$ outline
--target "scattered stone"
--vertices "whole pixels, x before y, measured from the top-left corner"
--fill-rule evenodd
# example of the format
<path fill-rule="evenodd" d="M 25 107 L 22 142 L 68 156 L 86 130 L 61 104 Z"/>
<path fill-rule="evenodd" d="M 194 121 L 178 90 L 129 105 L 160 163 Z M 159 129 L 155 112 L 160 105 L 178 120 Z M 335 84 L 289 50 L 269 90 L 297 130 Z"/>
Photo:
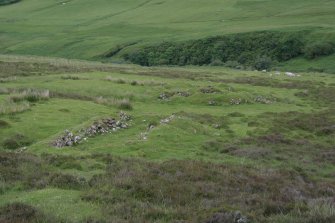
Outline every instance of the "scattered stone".
<path fill-rule="evenodd" d="M 151 123 L 148 127 L 148 131 L 150 131 L 156 127 L 152 124 Z"/>
<path fill-rule="evenodd" d="M 234 88 L 232 87 L 228 87 L 228 91 L 231 92 L 235 91 L 234 90 Z"/>
<path fill-rule="evenodd" d="M 169 100 L 169 99 L 171 96 L 166 93 L 161 93 L 163 94 L 160 94 L 158 98 L 161 100 Z"/>
<path fill-rule="evenodd" d="M 206 223 L 247 223 L 249 222 L 247 218 L 240 213 L 239 211 L 231 212 L 227 212 L 223 211 L 215 214 L 210 218 L 212 219 L 207 220 Z"/>
<path fill-rule="evenodd" d="M 129 125 L 127 122 L 132 118 L 124 112 L 120 112 L 120 120 L 117 120 L 113 118 L 109 118 L 94 122 L 92 125 L 85 129 L 80 130 L 78 134 L 74 134 L 74 133 L 68 130 L 65 130 L 65 134 L 59 138 L 54 141 L 53 146 L 60 148 L 67 147 L 75 146 L 83 141 L 87 141 L 88 137 L 93 137 L 97 135 L 106 134 L 110 133 L 115 132 L 121 129 L 125 129 L 129 127 Z"/>
<path fill-rule="evenodd" d="M 146 131 L 141 133 L 140 134 L 140 139 L 143 140 L 147 140 L 148 138 L 149 133 L 154 129 L 156 128 L 156 126 L 152 124 L 149 124 L 149 125 Z M 163 124 L 165 125 L 169 123 L 176 117 L 175 114 L 172 114 L 172 115 L 168 117 L 161 120 L 160 119 L 160 124 L 163 125 Z"/>
<path fill-rule="evenodd" d="M 164 119 L 160 120 L 160 124 L 167 124 L 171 122 L 175 117 L 174 113 L 173 115 L 170 116 Z"/>
<path fill-rule="evenodd" d="M 272 104 L 274 101 L 268 98 L 261 96 L 257 96 L 254 100 L 255 102 L 263 104 Z"/>
<path fill-rule="evenodd" d="M 124 112 L 122 110 L 119 115 L 119 116 L 122 122 L 123 121 L 130 121 L 131 120 L 131 116 Z"/>
<path fill-rule="evenodd" d="M 25 152 L 28 148 L 29 147 L 22 147 L 18 149 L 14 152 L 17 153 L 21 153 Z"/>
<path fill-rule="evenodd" d="M 165 92 L 160 94 L 158 98 L 161 100 L 168 100 L 175 95 L 183 97 L 189 97 L 190 95 L 190 93 L 185 91 L 178 91 L 174 92 Z"/>
<path fill-rule="evenodd" d="M 276 70 L 275 75 L 281 75 L 281 74 L 278 70 L 277 72 Z"/>
<path fill-rule="evenodd" d="M 148 132 L 145 132 L 140 134 L 140 139 L 143 140 L 147 140 L 148 138 Z"/>
<path fill-rule="evenodd" d="M 220 129 L 221 127 L 221 125 L 219 124 L 213 124 L 212 127 L 216 129 Z"/>
<path fill-rule="evenodd" d="M 184 97 L 189 97 L 190 95 L 190 93 L 185 91 L 178 91 L 175 93 L 179 96 Z"/>
<path fill-rule="evenodd" d="M 238 105 L 242 104 L 242 99 L 240 98 L 236 98 L 238 99 L 231 99 L 230 102 L 231 105 Z"/>
<path fill-rule="evenodd" d="M 205 88 L 201 88 L 200 91 L 201 93 L 208 94 L 217 93 L 221 92 L 220 90 L 213 87 L 213 86 L 209 86 Z"/>
<path fill-rule="evenodd" d="M 212 106 L 216 106 L 217 104 L 218 103 L 214 100 L 210 100 L 208 103 L 208 105 Z"/>
<path fill-rule="evenodd" d="M 296 77 L 296 74 L 295 74 L 291 72 L 285 72 L 285 75 L 289 77 Z"/>

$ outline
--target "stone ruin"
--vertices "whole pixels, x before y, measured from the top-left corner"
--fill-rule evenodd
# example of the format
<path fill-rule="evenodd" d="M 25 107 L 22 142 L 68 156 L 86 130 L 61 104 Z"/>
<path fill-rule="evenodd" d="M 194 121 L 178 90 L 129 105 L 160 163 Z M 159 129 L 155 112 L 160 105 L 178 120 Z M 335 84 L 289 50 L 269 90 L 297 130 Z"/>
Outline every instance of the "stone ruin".
<path fill-rule="evenodd" d="M 201 93 L 206 94 L 220 93 L 221 92 L 220 90 L 215 88 L 212 86 L 207 86 L 209 87 L 201 88 L 200 91 Z"/>
<path fill-rule="evenodd" d="M 213 106 L 215 106 L 219 104 L 214 100 L 210 100 L 209 102 L 208 100 L 208 105 Z"/>
<path fill-rule="evenodd" d="M 189 92 L 185 91 L 177 91 L 175 92 L 165 92 L 160 94 L 158 98 L 161 100 L 168 100 L 172 97 L 176 95 L 182 97 L 189 97 L 191 94 Z"/>
<path fill-rule="evenodd" d="M 156 128 L 156 126 L 152 124 L 151 123 L 148 127 L 146 132 L 144 132 L 140 133 L 140 139 L 143 140 L 147 140 L 150 132 L 151 131 Z M 176 116 L 177 115 L 173 114 L 170 116 L 160 120 L 159 124 L 162 125 L 166 125 L 168 124 L 176 118 Z M 180 118 L 179 116 L 178 118 Z"/>
<path fill-rule="evenodd" d="M 93 137 L 97 135 L 107 134 L 110 133 L 115 132 L 119 130 L 128 128 L 129 126 L 128 121 L 130 121 L 131 117 L 125 113 L 124 112 L 120 112 L 120 118 L 121 119 L 117 120 L 114 118 L 108 118 L 100 120 L 95 122 L 87 128 L 85 129 L 81 129 L 78 133 L 74 133 L 68 130 L 65 130 L 65 134 L 57 139 L 52 143 L 52 145 L 58 148 L 69 147 L 74 146 L 88 139 L 88 137 Z"/>
<path fill-rule="evenodd" d="M 255 97 L 254 101 L 258 103 L 265 104 L 271 104 L 277 101 L 275 100 L 277 99 L 273 98 L 272 99 L 262 96 L 259 96 Z"/>
<path fill-rule="evenodd" d="M 239 105 L 243 103 L 243 100 L 240 98 L 234 98 L 230 100 L 230 104 L 233 105 Z"/>

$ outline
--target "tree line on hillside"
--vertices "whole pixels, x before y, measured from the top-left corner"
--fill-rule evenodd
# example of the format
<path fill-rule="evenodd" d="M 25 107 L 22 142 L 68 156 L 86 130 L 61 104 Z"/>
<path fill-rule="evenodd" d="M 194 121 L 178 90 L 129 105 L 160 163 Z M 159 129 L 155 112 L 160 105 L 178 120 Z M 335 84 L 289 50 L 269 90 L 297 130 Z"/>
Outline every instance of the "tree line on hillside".
<path fill-rule="evenodd" d="M 143 66 L 168 65 L 177 65 L 181 66 L 188 65 L 202 65 L 225 66 L 243 69 L 244 68 L 249 68 L 261 70 L 270 68 L 274 63 L 286 61 L 304 55 L 306 58 L 313 59 L 317 57 L 334 53 L 335 47 L 333 43 L 323 42 L 305 43 L 304 38 L 305 32 L 286 33 L 282 32 L 262 31 L 264 32 L 257 32 L 227 35 L 228 36 L 219 36 L 196 40 L 192 40 L 183 42 L 166 42 L 156 45 L 144 47 L 124 55 L 124 59 Z"/>

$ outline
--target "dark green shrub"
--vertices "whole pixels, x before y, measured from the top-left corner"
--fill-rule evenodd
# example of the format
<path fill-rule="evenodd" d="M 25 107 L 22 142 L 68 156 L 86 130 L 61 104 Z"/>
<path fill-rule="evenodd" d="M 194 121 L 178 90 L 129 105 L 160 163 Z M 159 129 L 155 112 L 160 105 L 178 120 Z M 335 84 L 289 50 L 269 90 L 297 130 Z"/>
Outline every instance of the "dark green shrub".
<path fill-rule="evenodd" d="M 304 50 L 305 56 L 305 57 L 309 59 L 313 59 L 321 56 L 325 56 L 333 54 L 335 51 L 335 45 L 329 42 L 316 42 L 306 46 Z"/>
<path fill-rule="evenodd" d="M 130 101 L 127 99 L 121 99 L 123 100 L 119 101 L 118 106 L 118 108 L 125 110 L 132 110 L 133 108 Z"/>
<path fill-rule="evenodd" d="M 301 36 L 287 35 L 289 36 L 285 36 L 279 40 L 278 46 L 276 48 L 276 59 L 280 61 L 286 61 L 296 57 L 302 54 L 304 45 L 302 41 L 301 42 L 302 37 Z"/>
<path fill-rule="evenodd" d="M 14 95 L 10 96 L 10 101 L 14 102 L 15 103 L 22 102 L 20 101 L 36 102 L 44 100 L 48 100 L 50 98 L 50 94 L 49 90 L 30 89 L 26 89 L 24 90 L 19 92 L 19 94 Z"/>
<path fill-rule="evenodd" d="M 5 206 L 0 209 L 0 222 L 32 222 L 37 220 L 38 212 L 34 207 L 21 203 L 13 203 Z"/>
<path fill-rule="evenodd" d="M 255 61 L 254 65 L 255 69 L 260 70 L 269 70 L 271 68 L 272 62 L 271 58 L 267 56 L 264 56 L 257 58 Z"/>
<path fill-rule="evenodd" d="M 224 142 L 221 140 L 210 140 L 205 142 L 204 142 L 202 146 L 203 149 L 207 151 L 220 151 L 224 146 Z"/>
<path fill-rule="evenodd" d="M 138 85 L 138 82 L 136 81 L 131 81 L 131 85 L 134 86 Z"/>
<path fill-rule="evenodd" d="M 214 60 L 209 64 L 212 66 L 223 66 L 226 64 L 224 63 L 219 59 L 216 59 Z"/>
<path fill-rule="evenodd" d="M 0 128 L 6 128 L 10 126 L 11 125 L 7 122 L 3 120 L 0 120 Z"/>
<path fill-rule="evenodd" d="M 285 61 L 301 55 L 303 52 L 304 44 L 301 39 L 302 39 L 303 32 L 293 33 L 275 32 L 265 31 L 263 32 L 258 32 L 234 34 L 225 36 L 220 36 L 203 39 L 180 42 L 164 42 L 158 45 L 144 47 L 139 49 L 124 56 L 125 59 L 137 64 L 144 66 L 165 65 L 212 65 L 214 66 L 223 65 L 239 69 L 253 66 L 256 58 L 260 58 L 265 54 L 273 61 Z"/>
<path fill-rule="evenodd" d="M 80 77 L 76 76 L 68 75 L 66 76 L 62 76 L 61 79 L 66 80 L 80 80 Z"/>
<path fill-rule="evenodd" d="M 240 66 L 239 62 L 235 61 L 229 61 L 231 60 L 227 61 L 223 64 L 227 67 L 232 68 L 236 68 L 240 67 Z"/>
<path fill-rule="evenodd" d="M 80 158 L 71 156 L 63 155 L 58 155 L 42 154 L 43 159 L 50 165 L 63 169 L 72 169 L 81 170 L 83 169 L 81 164 L 80 162 Z"/>
<path fill-rule="evenodd" d="M 52 175 L 51 175 L 49 180 L 49 184 L 53 186 L 65 189 L 77 189 L 85 186 L 87 183 L 85 179 L 86 178 L 80 178 L 72 175 L 66 174 L 57 173 Z"/>
<path fill-rule="evenodd" d="M 235 112 L 228 114 L 228 116 L 233 117 L 242 117 L 246 116 L 242 113 L 238 112 Z"/>
<path fill-rule="evenodd" d="M 4 140 L 2 144 L 4 148 L 4 149 L 13 150 L 18 149 L 18 148 L 30 145 L 33 142 L 30 139 L 25 136 L 21 134 L 17 134 L 12 136 L 11 137 Z"/>
<path fill-rule="evenodd" d="M 126 81 L 122 79 L 118 79 L 114 82 L 120 84 L 125 84 L 126 82 Z"/>
<path fill-rule="evenodd" d="M 54 217 L 45 215 L 41 211 L 30 205 L 16 202 L 17 203 L 14 203 L 8 204 L 0 208 L 0 222 L 7 223 L 27 223 L 46 222 L 51 223 L 55 222 L 59 222 Z"/>

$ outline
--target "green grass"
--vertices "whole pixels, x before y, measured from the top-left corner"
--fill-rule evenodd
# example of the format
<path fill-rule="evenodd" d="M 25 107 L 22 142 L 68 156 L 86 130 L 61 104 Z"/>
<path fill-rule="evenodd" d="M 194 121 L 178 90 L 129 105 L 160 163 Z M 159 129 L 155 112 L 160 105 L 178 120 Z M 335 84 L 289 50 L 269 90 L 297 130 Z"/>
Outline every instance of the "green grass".
<path fill-rule="evenodd" d="M 66 221 L 80 222 L 84 221 L 90 217 L 99 217 L 99 208 L 95 205 L 85 202 L 81 201 L 80 196 L 80 192 L 73 190 L 65 190 L 50 188 L 47 189 L 39 190 L 38 191 L 9 193 L 2 197 L 0 205 L 3 205 L 7 203 L 20 202 L 32 205 L 40 209 L 47 214 L 52 215 L 57 218 Z"/>
<path fill-rule="evenodd" d="M 0 97 L 0 107 L 24 89 L 34 89 L 26 92 L 42 92 L 47 89 L 50 93 L 48 100 L 29 100 L 26 96 L 16 103 L 29 102 L 29 109 L 18 113 L 0 114 L 0 160 L 5 160 L 0 165 L 0 206 L 15 202 L 28 204 L 59 221 L 80 222 L 90 219 L 120 222 L 169 222 L 180 219 L 192 222 L 202 222 L 221 210 L 230 211 L 239 210 L 256 222 L 279 222 L 288 218 L 313 218 L 312 209 L 297 198 L 286 200 L 286 190 L 296 195 L 295 190 L 302 191 L 303 198 L 311 202 L 316 198 L 325 199 L 334 195 L 334 129 L 334 97 L 335 75 L 300 72 L 300 77 L 290 78 L 283 74 L 231 70 L 217 67 L 147 68 L 132 66 L 117 66 L 43 58 L 3 57 L 1 66 L 7 69 L 9 65 L 19 68 L 11 70 L 11 76 L 18 76 L 1 84 L 4 93 Z M 128 98 L 133 109 L 125 111 L 132 116 L 130 127 L 113 133 L 91 137 L 86 141 L 74 147 L 56 148 L 51 144 L 68 129 L 75 132 L 90 125 L 96 120 L 106 117 L 117 117 L 121 109 L 115 104 L 101 104 L 95 100 L 100 97 L 111 100 Z M 220 91 L 210 94 L 203 93 L 199 90 L 211 86 Z M 255 101 L 258 96 L 267 98 L 272 102 L 267 104 Z M 42 67 L 43 74 L 33 73 L 32 66 Z M 241 195 L 243 200 L 254 200 L 258 205 L 240 203 Z M 162 100 L 158 97 L 165 92 L 172 96 L 167 100 Z M 160 124 L 161 120 L 171 116 L 175 117 L 167 124 Z M 242 99 L 242 105 L 231 104 L 231 99 Z M 176 92 L 189 92 L 189 97 L 180 96 Z M 215 106 L 208 105 L 211 100 L 217 101 Z M 191 213 L 197 213 L 197 219 L 191 218 Z M 173 186 L 162 182 L 170 182 L 173 178 Z M 78 187 L 79 178 L 84 184 Z M 150 124 L 155 127 L 148 131 Z M 57 64 L 48 68 L 47 64 Z M 190 191 L 184 194 L 186 187 Z M 227 200 L 221 194 L 228 195 Z M 284 214 L 277 210 L 285 210 Z M 25 76 L 20 75 L 26 70 Z"/>
<path fill-rule="evenodd" d="M 201 66 L 173 67 L 142 67 L 124 64 L 121 55 L 135 50 L 146 45 L 193 40 L 213 36 L 257 31 L 306 32 L 306 43 L 335 41 L 335 2 L 330 0 L 317 1 L 313 0 L 207 0 L 104 0 L 88 1 L 25 0 L 0 7 L 0 222 L 64 222 L 68 223 L 91 222 L 210 222 L 217 216 L 231 218 L 237 210 L 254 223 L 279 223 L 286 222 L 303 223 L 334 222 L 335 216 L 335 155 L 334 150 L 335 140 L 335 78 L 334 55 L 308 60 L 301 57 L 274 65 L 283 73 L 236 70 L 220 67 Z M 121 109 L 132 117 L 129 128 L 93 137 L 73 147 L 55 148 L 52 143 L 68 130 L 75 133 L 90 126 L 96 121 L 108 117 L 118 118 Z M 286 76 L 282 71 L 293 71 L 302 76 L 291 78 Z M 218 89 L 215 93 L 203 93 L 201 89 Z M 116 53 L 115 57 L 106 60 L 102 56 Z M 166 125 L 160 121 L 173 116 Z M 165 100 L 159 99 L 162 94 L 170 96 Z M 97 63 L 91 60 L 105 60 Z M 188 93 L 187 97 L 179 92 Z"/>
<path fill-rule="evenodd" d="M 19 54 L 38 55 L 90 59 L 95 58 L 119 46 L 129 46 L 124 51 L 134 49 L 141 45 L 157 43 L 164 41 L 175 41 L 201 38 L 216 35 L 265 30 L 282 30 L 286 31 L 311 30 L 313 34 L 310 39 L 323 39 L 334 40 L 334 19 L 335 5 L 333 1 L 324 0 L 317 2 L 313 0 L 301 0 L 292 2 L 287 0 L 252 1 L 246 0 L 231 0 L 227 1 L 213 0 L 207 1 L 205 5 L 201 0 L 182 1 L 172 0 L 166 1 L 154 0 L 114 1 L 98 0 L 92 5 L 91 1 L 67 1 L 65 5 L 60 1 L 47 0 L 43 1 L 31 0 L 0 8 L 1 51 L 10 54 Z"/>

